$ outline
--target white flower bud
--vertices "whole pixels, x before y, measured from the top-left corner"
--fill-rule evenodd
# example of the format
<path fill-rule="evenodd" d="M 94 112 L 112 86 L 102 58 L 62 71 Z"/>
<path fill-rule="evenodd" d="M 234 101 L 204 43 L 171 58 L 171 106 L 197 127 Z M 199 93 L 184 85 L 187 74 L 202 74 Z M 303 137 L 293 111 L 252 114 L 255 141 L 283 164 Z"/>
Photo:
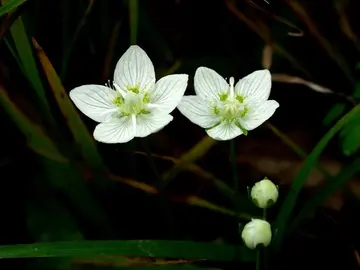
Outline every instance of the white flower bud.
<path fill-rule="evenodd" d="M 251 197 L 256 206 L 260 208 L 267 208 L 271 206 L 277 201 L 278 197 L 278 189 L 274 184 L 274 183 L 266 178 L 265 179 L 258 182 L 252 187 L 251 192 Z"/>
<path fill-rule="evenodd" d="M 261 244 L 265 247 L 266 247 L 270 244 L 272 236 L 271 227 L 271 226 L 267 221 L 260 219 L 252 219 L 252 221 L 248 222 L 245 226 L 242 232 L 241 236 L 246 246 L 251 249 L 255 249 L 259 244 Z"/>

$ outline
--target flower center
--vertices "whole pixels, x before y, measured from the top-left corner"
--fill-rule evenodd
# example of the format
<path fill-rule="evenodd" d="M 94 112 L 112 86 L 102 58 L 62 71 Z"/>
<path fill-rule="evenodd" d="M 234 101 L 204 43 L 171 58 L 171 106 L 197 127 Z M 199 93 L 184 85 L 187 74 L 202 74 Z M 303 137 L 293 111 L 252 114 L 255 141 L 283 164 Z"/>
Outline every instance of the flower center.
<path fill-rule="evenodd" d="M 132 91 L 129 91 L 122 95 L 120 93 L 113 101 L 114 104 L 119 108 L 119 112 L 123 115 L 127 116 L 132 115 L 144 114 L 149 113 L 148 108 L 148 103 L 149 99 L 148 94 L 146 94 L 136 93 Z"/>
<path fill-rule="evenodd" d="M 234 79 L 232 76 L 229 81 L 230 85 L 229 89 L 219 94 L 219 100 L 214 102 L 213 110 L 215 114 L 220 115 L 224 121 L 236 121 L 237 118 L 244 117 L 248 111 L 248 107 L 246 103 L 246 97 L 241 96 L 236 94 L 234 90 Z"/>
<path fill-rule="evenodd" d="M 220 104 L 219 109 L 219 115 L 220 115 L 225 119 L 223 120 L 231 121 L 235 120 L 237 118 L 245 116 L 245 115 L 247 111 L 247 105 L 241 102 L 237 99 L 233 97 L 230 96 Z"/>

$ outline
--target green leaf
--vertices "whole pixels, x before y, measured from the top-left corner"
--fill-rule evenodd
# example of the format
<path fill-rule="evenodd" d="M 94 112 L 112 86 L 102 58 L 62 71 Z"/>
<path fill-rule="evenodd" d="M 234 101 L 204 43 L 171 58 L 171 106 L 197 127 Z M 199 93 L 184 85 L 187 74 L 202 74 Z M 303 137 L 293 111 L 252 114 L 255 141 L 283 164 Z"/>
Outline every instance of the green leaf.
<path fill-rule="evenodd" d="M 23 258 L 46 257 L 75 257 L 84 256 L 107 255 L 130 256 L 140 256 L 164 258 L 201 259 L 205 259 L 215 261 L 254 261 L 255 253 L 243 246 L 223 245 L 219 244 L 184 241 L 141 240 L 129 240 L 127 241 L 90 241 L 68 242 L 37 243 L 33 244 L 25 244 L 5 246 L 0 246 L 0 258 Z"/>
<path fill-rule="evenodd" d="M 325 117 L 323 121 L 323 125 L 326 126 L 327 126 L 330 124 L 344 112 L 346 108 L 346 105 L 343 103 L 337 103 L 332 107 Z"/>
<path fill-rule="evenodd" d="M 16 8 L 25 2 L 27 0 L 12 0 L 8 1 L 1 6 L 0 7 L 0 16 L 1 18 L 4 14 L 8 13 L 12 10 Z"/>
<path fill-rule="evenodd" d="M 360 82 L 357 82 L 355 86 L 355 90 L 353 96 L 355 99 L 359 99 L 360 97 Z"/>
<path fill-rule="evenodd" d="M 9 47 L 10 50 L 16 51 L 21 67 L 20 67 L 29 81 L 37 96 L 44 115 L 49 122 L 54 126 L 56 125 L 55 121 L 51 112 L 49 104 L 46 97 L 45 90 L 42 83 L 33 54 L 32 48 L 27 35 L 21 16 L 19 16 L 12 25 L 10 29 L 11 34 L 14 44 L 15 49 Z M 3 1 L 3 3 L 9 3 L 9 1 Z M 11 45 L 7 42 L 8 46 Z"/>
<path fill-rule="evenodd" d="M 45 53 L 35 39 L 34 37 L 32 40 L 46 76 L 50 85 L 60 110 L 66 119 L 69 127 L 80 149 L 82 156 L 86 162 L 94 168 L 101 170 L 106 169 L 102 161 L 101 157 L 97 151 L 96 146 L 92 137 L 89 133 L 85 125 L 82 121 L 80 117 L 63 86 L 61 81 L 51 63 Z"/>
<path fill-rule="evenodd" d="M 352 129 L 347 133 L 346 134 L 342 142 L 342 149 L 345 155 L 349 156 L 355 153 L 360 147 L 360 123 Z"/>
<path fill-rule="evenodd" d="M 70 41 L 66 44 L 64 44 L 68 41 L 67 34 L 68 29 L 67 25 L 64 25 L 62 29 L 63 29 L 63 43 L 64 51 L 62 59 L 61 78 L 64 79 L 66 74 L 67 69 L 69 60 L 70 58 L 72 49 L 80 34 L 82 29 L 86 22 L 87 18 L 91 12 L 95 1 L 93 0 L 89 0 L 88 5 L 83 15 L 76 28 L 75 32 Z M 63 14 L 65 12 L 69 5 L 68 0 L 64 0 L 60 2 L 62 2 L 62 6 L 64 10 Z M 64 21 L 66 22 L 67 20 L 65 17 Z"/>
<path fill-rule="evenodd" d="M 360 105 L 355 107 L 338 121 L 325 135 L 320 141 L 309 155 L 305 161 L 303 166 L 300 171 L 296 176 L 291 185 L 291 189 L 282 205 L 279 213 L 276 220 L 275 226 L 278 230 L 274 243 L 275 250 L 278 251 L 281 245 L 284 236 L 288 221 L 290 217 L 296 202 L 298 196 L 308 176 L 312 169 L 316 164 L 319 157 L 331 139 L 351 120 L 359 114 L 360 110 Z"/>
<path fill-rule="evenodd" d="M 20 130 L 26 137 L 28 146 L 35 152 L 49 159 L 59 162 L 68 162 L 67 158 L 62 155 L 58 149 L 56 145 L 45 133 L 41 128 L 30 121 L 18 108 L 10 99 L 7 93 L 4 88 L 0 84 L 0 104 L 8 115 L 10 116 Z"/>
<path fill-rule="evenodd" d="M 332 194 L 345 185 L 353 176 L 356 173 L 360 170 L 360 158 L 358 158 L 345 168 L 335 177 L 328 179 L 327 184 L 320 191 L 315 194 L 309 199 L 307 201 L 291 224 L 289 231 L 293 230 L 299 225 L 301 221 L 315 211 L 318 206 L 324 201 L 329 198 Z"/>

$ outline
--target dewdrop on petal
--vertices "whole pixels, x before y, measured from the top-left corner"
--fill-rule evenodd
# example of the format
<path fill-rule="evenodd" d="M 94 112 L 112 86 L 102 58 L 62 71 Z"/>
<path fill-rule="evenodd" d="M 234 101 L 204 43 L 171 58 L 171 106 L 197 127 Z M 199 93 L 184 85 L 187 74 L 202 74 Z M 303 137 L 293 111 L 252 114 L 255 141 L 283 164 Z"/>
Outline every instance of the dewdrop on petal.
<path fill-rule="evenodd" d="M 262 245 L 266 247 L 270 244 L 272 236 L 271 227 L 271 226 L 267 221 L 260 219 L 253 219 L 245 225 L 243 230 L 241 236 L 246 246 L 250 249 L 255 249 L 258 245 Z"/>
<path fill-rule="evenodd" d="M 271 181 L 266 178 L 254 184 L 251 190 L 251 197 L 256 206 L 260 208 L 268 208 L 272 206 L 277 201 L 278 197 L 278 189 L 276 185 Z"/>

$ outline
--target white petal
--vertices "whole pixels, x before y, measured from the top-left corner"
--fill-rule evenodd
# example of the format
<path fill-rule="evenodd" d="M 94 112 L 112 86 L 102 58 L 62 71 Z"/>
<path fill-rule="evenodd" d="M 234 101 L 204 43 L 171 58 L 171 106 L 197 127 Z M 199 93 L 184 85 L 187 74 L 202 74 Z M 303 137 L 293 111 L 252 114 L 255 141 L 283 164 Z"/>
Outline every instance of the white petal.
<path fill-rule="evenodd" d="M 236 94 L 244 97 L 248 97 L 248 102 L 261 102 L 265 101 L 269 98 L 271 87 L 271 74 L 267 69 L 255 71 L 240 80 L 235 86 L 235 90 Z"/>
<path fill-rule="evenodd" d="M 218 73 L 211 69 L 204 67 L 199 67 L 196 71 L 194 79 L 194 85 L 196 94 L 204 100 L 210 100 L 219 99 L 219 94 L 226 93 L 229 89 L 229 85 L 224 78 L 219 75 Z"/>
<path fill-rule="evenodd" d="M 150 113 L 152 114 L 141 114 L 137 116 L 136 127 L 136 137 L 145 137 L 153 133 L 155 133 L 159 131 L 163 128 L 174 119 L 173 118 L 170 114 L 154 114 Z"/>
<path fill-rule="evenodd" d="M 221 141 L 230 140 L 242 134 L 242 133 L 241 129 L 232 122 L 223 122 L 215 127 L 207 130 L 207 134 L 214 139 L 217 140 Z"/>
<path fill-rule="evenodd" d="M 138 45 L 133 45 L 124 53 L 116 65 L 114 76 L 114 80 L 121 90 L 125 91 L 130 88 L 138 87 L 140 91 L 145 88 L 150 87 L 155 83 L 155 74 L 154 67 L 150 59 L 145 52 Z"/>
<path fill-rule="evenodd" d="M 117 108 L 113 101 L 117 94 L 117 92 L 105 86 L 97 85 L 85 85 L 72 89 L 69 94 L 71 99 L 79 110 L 87 116 L 95 121 L 99 122 L 103 122 L 107 120 L 114 112 Z"/>
<path fill-rule="evenodd" d="M 279 103 L 277 101 L 273 100 L 269 100 L 255 107 L 251 108 L 249 108 L 249 111 L 244 118 L 240 118 L 239 121 L 242 126 L 247 130 L 252 130 L 258 127 L 272 116 L 277 108 L 279 107 Z"/>
<path fill-rule="evenodd" d="M 192 95 L 193 96 L 184 96 L 178 106 L 179 111 L 193 123 L 203 128 L 208 128 L 213 127 L 221 121 L 220 117 L 213 113 L 211 107 L 203 100 L 200 97 Z"/>
<path fill-rule="evenodd" d="M 107 122 L 102 123 L 96 126 L 93 135 L 96 140 L 105 143 L 125 143 L 133 139 L 135 136 L 136 131 L 135 130 L 133 120 L 131 116 L 125 116 L 120 118 L 114 118 Z"/>
<path fill-rule="evenodd" d="M 169 113 L 173 111 L 179 103 L 185 92 L 187 85 L 188 79 L 188 75 L 184 74 L 176 74 L 172 75 L 166 76 L 160 79 L 156 84 L 154 88 L 150 93 L 150 100 L 149 102 L 156 105 L 160 108 L 163 113 Z"/>

